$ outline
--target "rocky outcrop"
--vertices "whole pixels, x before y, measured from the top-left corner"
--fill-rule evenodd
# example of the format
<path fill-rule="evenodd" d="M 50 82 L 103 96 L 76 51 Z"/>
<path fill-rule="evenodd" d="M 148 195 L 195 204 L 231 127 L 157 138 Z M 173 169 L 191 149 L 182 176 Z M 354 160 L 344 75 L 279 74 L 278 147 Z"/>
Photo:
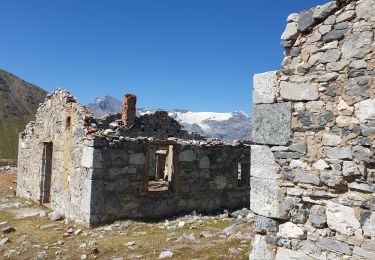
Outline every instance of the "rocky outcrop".
<path fill-rule="evenodd" d="M 254 77 L 254 98 L 253 139 L 256 144 L 252 146 L 251 171 L 251 209 L 260 217 L 255 217 L 255 226 L 261 226 L 265 223 L 274 223 L 271 228 L 255 229 L 258 233 L 251 256 L 264 257 L 251 259 L 342 259 L 352 257 L 356 259 L 373 259 L 374 254 L 375 198 L 375 59 L 375 44 L 374 40 L 375 20 L 375 2 L 371 0 L 359 0 L 357 1 L 333 1 L 302 13 L 290 15 L 287 20 L 287 26 L 281 38 L 286 55 L 280 71 L 260 74 Z"/>

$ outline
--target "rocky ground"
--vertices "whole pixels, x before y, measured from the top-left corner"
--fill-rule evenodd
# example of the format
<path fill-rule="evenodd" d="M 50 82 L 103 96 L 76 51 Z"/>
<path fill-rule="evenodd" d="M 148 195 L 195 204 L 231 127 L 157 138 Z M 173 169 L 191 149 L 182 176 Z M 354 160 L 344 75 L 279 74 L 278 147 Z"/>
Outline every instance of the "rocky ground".
<path fill-rule="evenodd" d="M 252 228 L 253 216 L 252 212 L 245 209 L 230 213 L 225 212 L 219 215 L 211 216 L 203 216 L 194 213 L 158 222 L 150 223 L 131 221 L 122 221 L 93 229 L 89 229 L 64 220 L 51 221 L 54 214 L 50 214 L 37 204 L 19 198 L 14 195 L 15 187 L 15 173 L 0 172 L 0 258 L 13 259 L 131 259 L 160 259 L 164 258 L 183 259 L 248 259 L 254 232 Z"/>

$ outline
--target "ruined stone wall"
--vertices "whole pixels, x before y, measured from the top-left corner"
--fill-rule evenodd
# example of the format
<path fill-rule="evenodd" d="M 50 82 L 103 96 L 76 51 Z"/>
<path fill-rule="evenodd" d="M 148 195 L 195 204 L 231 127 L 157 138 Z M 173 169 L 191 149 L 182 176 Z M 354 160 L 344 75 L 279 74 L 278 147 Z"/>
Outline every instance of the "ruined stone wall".
<path fill-rule="evenodd" d="M 358 1 L 334 1 L 302 13 L 289 15 L 286 29 L 282 37 L 282 44 L 286 55 L 280 71 L 255 75 L 253 97 L 254 104 L 253 140 L 256 144 L 251 147 L 251 186 L 250 205 L 255 214 L 255 229 L 257 233 L 250 259 L 342 259 L 351 257 L 355 259 L 375 259 L 375 145 L 375 45 L 374 40 L 375 18 L 375 2 L 370 0 Z"/>
<path fill-rule="evenodd" d="M 177 121 L 170 117 L 166 111 L 155 111 L 155 112 L 148 114 L 143 115 L 135 119 L 135 124 L 130 127 L 123 127 L 121 119 L 121 113 L 116 113 L 107 115 L 99 119 L 99 125 L 101 130 L 96 135 L 111 136 L 126 136 L 135 138 L 140 136 L 147 137 L 153 137 L 159 139 L 165 139 L 172 137 L 182 139 L 190 139 L 199 140 L 203 138 L 197 134 L 191 134 L 184 130 L 183 130 L 181 125 Z"/>
<path fill-rule="evenodd" d="M 172 176 L 172 189 L 168 191 L 148 191 L 148 161 L 150 157 L 149 147 L 152 143 L 146 138 L 133 139 L 127 138 L 121 141 L 109 142 L 105 140 L 91 141 L 86 142 L 88 146 L 84 149 L 95 149 L 98 158 L 102 158 L 101 163 L 97 163 L 86 170 L 92 172 L 91 178 L 93 194 L 91 203 L 93 216 L 90 223 L 94 225 L 123 218 L 153 219 L 171 215 L 181 212 L 190 212 L 194 210 L 207 213 L 224 208 L 228 209 L 248 206 L 249 182 L 238 185 L 238 163 L 249 164 L 250 148 L 245 146 L 200 145 L 196 142 L 182 141 L 174 142 L 174 172 Z M 249 169 L 243 168 L 244 175 L 248 174 Z M 246 175 L 243 179 L 248 179 L 250 175 Z M 172 143 L 166 141 L 160 143 Z"/>
<path fill-rule="evenodd" d="M 75 102 L 75 98 L 65 91 L 61 90 L 57 90 L 46 98 L 46 100 L 38 109 L 35 122 L 28 123 L 25 131 L 20 134 L 18 167 L 17 178 L 17 195 L 37 201 L 42 201 L 43 165 L 43 160 L 44 143 L 52 143 L 52 160 L 50 198 L 50 207 L 55 211 L 69 218 L 84 222 L 88 222 L 90 213 L 90 184 L 86 180 L 87 171 L 81 165 L 83 138 L 86 134 L 87 130 L 85 125 L 89 124 L 85 121 L 88 118 L 92 118 L 92 114 L 83 106 Z"/>

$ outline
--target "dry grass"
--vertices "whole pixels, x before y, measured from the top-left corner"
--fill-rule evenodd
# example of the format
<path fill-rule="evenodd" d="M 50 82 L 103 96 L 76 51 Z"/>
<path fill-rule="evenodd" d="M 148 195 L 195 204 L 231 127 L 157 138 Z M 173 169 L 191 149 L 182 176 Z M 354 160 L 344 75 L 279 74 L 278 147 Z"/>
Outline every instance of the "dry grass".
<path fill-rule="evenodd" d="M 227 236 L 222 233 L 223 229 L 236 223 L 241 223 L 238 219 L 220 218 L 216 216 L 195 218 L 191 217 L 184 217 L 170 220 L 169 226 L 175 225 L 182 220 L 186 222 L 185 226 L 178 228 L 174 231 L 168 231 L 164 222 L 149 223 L 130 221 L 127 228 L 121 227 L 121 222 L 94 229 L 88 229 L 72 224 L 66 224 L 62 222 L 54 222 L 58 226 L 47 229 L 39 229 L 41 225 L 51 224 L 47 217 L 34 216 L 16 220 L 9 209 L 0 209 L 0 222 L 8 222 L 0 227 L 8 226 L 15 227 L 17 231 L 6 235 L 11 241 L 0 248 L 0 258 L 10 250 L 16 250 L 20 255 L 13 255 L 8 259 L 34 259 L 39 252 L 45 251 L 47 255 L 46 259 L 56 259 L 55 253 L 60 251 L 60 259 L 80 259 L 81 255 L 87 255 L 89 259 L 111 259 L 116 256 L 125 259 L 149 259 L 157 259 L 162 250 L 171 250 L 174 254 L 173 259 L 247 259 L 251 244 L 250 240 Z M 22 202 L 22 207 L 33 208 L 39 208 L 39 205 L 21 199 L 13 196 L 14 186 L 14 175 L 0 174 L 0 205 L 11 202 Z M 75 230 L 82 229 L 82 234 L 62 237 L 71 225 Z M 238 226 L 237 232 L 252 233 L 251 225 L 246 223 Z M 205 230 L 214 236 L 207 239 L 199 236 Z M 239 248 L 243 250 L 235 254 L 229 254 L 229 248 Z M 195 241 L 185 238 L 194 233 Z M 88 241 L 96 239 L 96 244 L 90 246 Z M 91 253 L 93 248 L 97 248 L 100 253 L 96 254 Z M 135 242 L 135 246 L 127 246 L 127 242 Z M 56 243 L 60 240 L 65 240 L 63 246 Z M 81 244 L 87 244 L 82 249 Z"/>

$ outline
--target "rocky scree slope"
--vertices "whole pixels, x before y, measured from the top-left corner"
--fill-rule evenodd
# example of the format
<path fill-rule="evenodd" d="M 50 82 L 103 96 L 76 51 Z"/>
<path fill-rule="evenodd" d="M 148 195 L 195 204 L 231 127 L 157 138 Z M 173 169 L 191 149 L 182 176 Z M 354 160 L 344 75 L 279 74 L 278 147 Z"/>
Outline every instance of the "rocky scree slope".
<path fill-rule="evenodd" d="M 12 74 L 0 69 L 0 159 L 16 159 L 18 146 L 18 134 L 24 130 L 27 123 L 34 119 L 35 114 L 40 102 L 43 102 L 46 96 L 47 92 L 40 88 L 19 78 Z"/>

